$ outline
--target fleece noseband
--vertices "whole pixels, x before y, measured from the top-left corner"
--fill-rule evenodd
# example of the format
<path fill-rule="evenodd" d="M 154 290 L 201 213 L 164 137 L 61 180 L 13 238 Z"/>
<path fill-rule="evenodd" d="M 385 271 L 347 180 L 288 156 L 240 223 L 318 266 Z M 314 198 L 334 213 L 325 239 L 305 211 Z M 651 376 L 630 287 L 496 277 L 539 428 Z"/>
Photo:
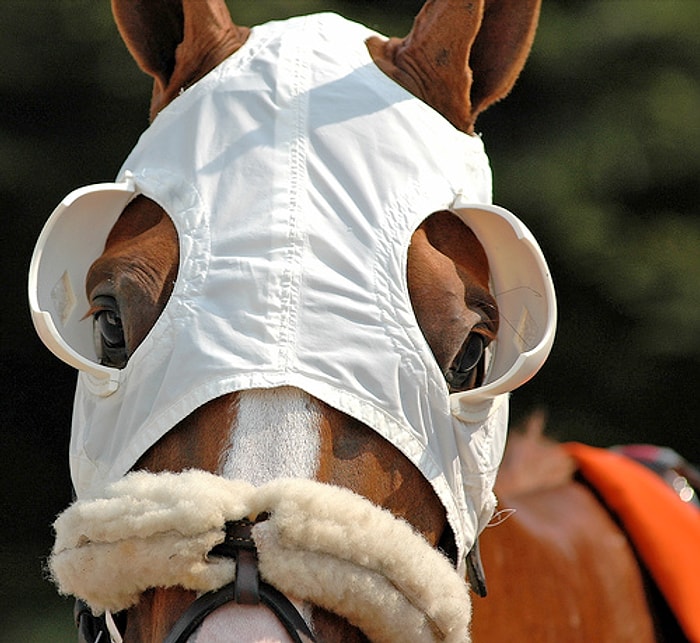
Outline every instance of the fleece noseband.
<path fill-rule="evenodd" d="M 467 584 L 445 556 L 433 548 L 404 521 L 349 490 L 309 480 L 293 479 L 275 480 L 256 488 L 242 480 L 229 480 L 194 469 L 179 474 L 135 472 L 109 487 L 102 498 L 77 501 L 55 521 L 56 541 L 49 566 L 61 593 L 75 595 L 88 603 L 93 613 L 119 612 L 137 604 L 141 593 L 152 587 L 179 586 L 202 593 L 214 592 L 193 608 L 194 619 L 230 596 L 251 601 L 259 600 L 284 618 L 292 612 L 277 609 L 282 600 L 265 583 L 290 597 L 339 614 L 377 643 L 407 640 L 424 643 L 469 641 L 470 599 Z M 122 564 L 128 555 L 129 566 Z M 104 578 L 112 579 L 105 587 Z"/>

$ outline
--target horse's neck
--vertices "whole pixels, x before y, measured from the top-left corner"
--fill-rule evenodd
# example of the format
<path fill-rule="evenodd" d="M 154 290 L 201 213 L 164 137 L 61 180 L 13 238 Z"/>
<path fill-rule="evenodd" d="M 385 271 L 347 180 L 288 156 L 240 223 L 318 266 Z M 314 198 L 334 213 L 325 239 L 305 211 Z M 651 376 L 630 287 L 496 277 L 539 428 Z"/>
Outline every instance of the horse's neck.
<path fill-rule="evenodd" d="M 649 643 L 655 640 L 646 594 L 645 581 L 634 552 L 622 531 L 591 490 L 574 477 L 575 463 L 562 446 L 543 437 L 544 418 L 535 414 L 520 431 L 511 433 L 496 487 L 500 508 L 516 510 L 483 532 L 480 543 L 489 590 L 488 599 L 474 601 L 473 639 L 497 643 L 522 639 L 525 632 L 528 640 L 598 641 L 612 643 L 622 640 Z"/>
<path fill-rule="evenodd" d="M 543 491 L 565 485 L 570 482 L 575 471 L 575 463 L 559 444 L 543 436 L 544 418 L 543 414 L 535 413 L 529 418 L 521 429 L 510 433 L 503 461 L 500 468 L 496 485 L 496 494 L 502 498 L 512 498 L 539 491 Z"/>

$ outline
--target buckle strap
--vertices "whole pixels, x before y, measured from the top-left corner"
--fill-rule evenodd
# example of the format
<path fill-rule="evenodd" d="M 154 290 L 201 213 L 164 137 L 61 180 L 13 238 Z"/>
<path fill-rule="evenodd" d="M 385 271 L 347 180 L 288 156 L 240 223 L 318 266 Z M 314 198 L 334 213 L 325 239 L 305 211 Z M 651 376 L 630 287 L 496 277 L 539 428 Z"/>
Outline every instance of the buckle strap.
<path fill-rule="evenodd" d="M 253 525 L 268 519 L 269 515 L 265 513 L 258 515 L 255 520 L 243 519 L 225 522 L 225 537 L 223 542 L 216 546 L 209 552 L 209 556 L 219 556 L 232 558 L 236 559 L 236 575 L 233 585 L 235 602 L 246 605 L 256 605 L 260 603 L 258 562 L 256 545 L 252 533 Z"/>
<path fill-rule="evenodd" d="M 245 605 L 257 605 L 261 602 L 269 608 L 281 622 L 295 643 L 315 643 L 315 639 L 303 618 L 288 598 L 272 586 L 259 579 L 257 551 L 252 532 L 254 525 L 268 519 L 270 514 L 262 513 L 253 520 L 243 519 L 225 522 L 225 540 L 216 546 L 209 552 L 209 556 L 218 556 L 236 559 L 236 576 L 234 581 L 214 591 L 203 594 L 192 603 L 176 622 L 164 643 L 185 643 L 208 615 L 221 606 L 231 601 Z"/>
<path fill-rule="evenodd" d="M 234 583 L 234 600 L 238 603 L 244 605 L 258 605 L 260 601 L 259 576 L 257 554 L 256 550 L 240 550 L 236 558 L 236 575 Z"/>

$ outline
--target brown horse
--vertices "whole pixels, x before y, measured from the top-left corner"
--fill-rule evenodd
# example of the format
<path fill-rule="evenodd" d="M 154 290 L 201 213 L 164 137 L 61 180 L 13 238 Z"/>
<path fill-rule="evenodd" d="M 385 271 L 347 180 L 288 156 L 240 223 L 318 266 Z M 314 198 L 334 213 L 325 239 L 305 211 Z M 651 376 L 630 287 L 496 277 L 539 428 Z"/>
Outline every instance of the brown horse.
<path fill-rule="evenodd" d="M 491 595 L 474 605 L 474 640 L 657 641 L 642 574 L 627 540 L 589 491 L 573 480 L 571 461 L 553 447 L 522 448 L 515 446 L 509 453 L 498 487 L 502 505 L 519 511 L 501 527 L 486 529 L 483 548 Z M 449 552 L 455 547 L 444 507 L 430 483 L 407 458 L 373 429 L 301 390 L 285 387 L 227 393 L 203 404 L 169 430 L 138 459 L 135 469 L 153 472 L 198 469 L 229 477 L 258 466 L 269 469 L 254 483 L 289 474 L 289 463 L 270 464 L 275 454 L 298 453 L 313 480 L 347 488 L 408 522 L 431 545 Z M 472 133 L 477 115 L 509 92 L 523 65 L 533 39 L 540 0 L 503 0 L 472 2 L 430 0 L 419 15 L 410 34 L 402 39 L 369 38 L 367 48 L 378 69 L 465 133 Z M 86 283 L 92 314 L 101 333 L 104 362 L 121 369 L 146 338 L 170 299 L 181 261 L 178 233 L 162 206 L 141 195 L 130 202 L 113 227 L 101 257 L 91 266 Z M 446 373 L 476 344 L 482 347 L 496 336 L 499 322 L 489 290 L 489 265 L 484 250 L 472 231 L 448 211 L 431 213 L 412 235 L 407 261 L 408 290 L 418 324 L 442 372 Z M 244 46 L 251 32 L 232 23 L 223 0 L 164 0 L 148 3 L 112 0 L 119 31 L 140 67 L 154 78 L 151 118 Z M 162 642 L 195 598 L 195 592 L 175 586 L 150 588 L 126 614 L 123 641 Z M 244 640 L 231 632 L 243 626 L 252 638 L 259 618 L 244 606 L 230 605 L 208 618 L 197 640 Z M 330 610 L 304 607 L 302 611 L 319 641 L 364 641 L 366 635 Z M 479 369 L 472 363 L 452 390 L 473 388 L 480 383 Z M 543 479 L 522 484 L 515 474 L 532 463 Z M 287 640 L 284 632 L 267 623 L 257 636 Z M 278 444 L 293 441 L 290 451 Z"/>

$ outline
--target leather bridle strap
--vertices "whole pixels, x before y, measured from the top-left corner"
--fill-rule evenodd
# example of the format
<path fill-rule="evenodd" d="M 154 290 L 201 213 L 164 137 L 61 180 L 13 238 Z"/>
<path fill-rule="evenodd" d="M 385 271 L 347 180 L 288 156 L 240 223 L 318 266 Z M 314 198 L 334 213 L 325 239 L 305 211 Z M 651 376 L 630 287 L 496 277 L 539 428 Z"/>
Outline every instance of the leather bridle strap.
<path fill-rule="evenodd" d="M 304 620 L 295 607 L 287 597 L 272 586 L 260 580 L 257 564 L 257 552 L 251 529 L 255 524 L 268 519 L 268 514 L 262 513 L 254 520 L 243 519 L 224 523 L 226 534 L 223 542 L 216 546 L 209 552 L 209 556 L 229 557 L 236 559 L 236 577 L 233 582 L 216 590 L 202 595 L 196 599 L 180 617 L 163 643 L 185 643 L 210 613 L 230 601 L 245 605 L 264 604 L 275 614 L 287 631 L 294 643 L 315 643 L 315 639 Z"/>
<path fill-rule="evenodd" d="M 226 603 L 235 601 L 235 581 L 217 590 L 204 594 L 195 600 L 181 616 L 171 630 L 163 643 L 185 643 L 209 614 Z M 261 582 L 259 586 L 260 602 L 264 604 L 271 609 L 284 626 L 294 643 L 315 643 L 316 640 L 303 619 L 294 606 L 283 594 L 267 583 Z"/>

